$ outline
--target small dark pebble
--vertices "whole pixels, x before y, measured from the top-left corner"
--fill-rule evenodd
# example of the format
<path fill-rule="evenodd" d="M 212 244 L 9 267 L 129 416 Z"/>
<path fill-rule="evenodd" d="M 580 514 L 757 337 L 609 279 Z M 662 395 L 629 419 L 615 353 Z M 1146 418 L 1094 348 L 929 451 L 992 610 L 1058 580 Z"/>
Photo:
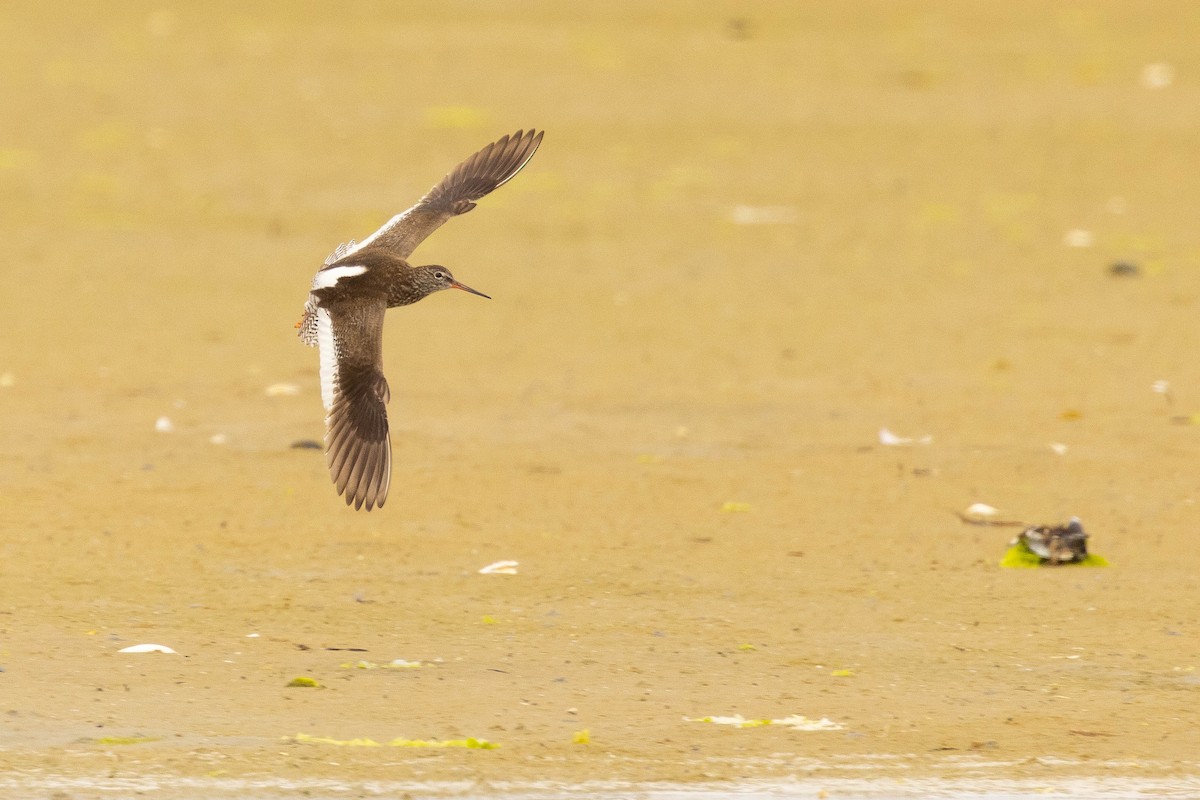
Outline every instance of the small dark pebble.
<path fill-rule="evenodd" d="M 1109 274 L 1116 277 L 1135 277 L 1141 274 L 1140 268 L 1136 263 L 1125 261 L 1117 261 L 1110 265 L 1108 269 Z"/>
<path fill-rule="evenodd" d="M 314 449 L 319 450 L 324 448 L 321 443 L 315 440 L 309 439 L 294 440 L 290 445 L 290 448 L 295 449 Z"/>
<path fill-rule="evenodd" d="M 728 38 L 735 40 L 743 41 L 752 38 L 753 34 L 752 23 L 749 19 L 743 18 L 732 18 L 726 21 L 725 33 Z"/>

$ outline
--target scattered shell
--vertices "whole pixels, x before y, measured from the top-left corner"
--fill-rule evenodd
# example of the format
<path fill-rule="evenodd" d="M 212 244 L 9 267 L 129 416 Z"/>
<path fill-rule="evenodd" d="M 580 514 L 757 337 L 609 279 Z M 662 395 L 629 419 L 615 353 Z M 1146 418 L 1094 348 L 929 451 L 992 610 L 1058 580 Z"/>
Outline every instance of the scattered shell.
<path fill-rule="evenodd" d="M 1127 261 L 1118 261 L 1111 264 L 1108 268 L 1108 273 L 1115 277 L 1135 277 L 1140 275 L 1141 271 L 1137 264 Z"/>
<path fill-rule="evenodd" d="M 0 373 L 0 388 L 9 388 L 14 386 L 16 382 L 15 375 L 11 372 Z"/>
<path fill-rule="evenodd" d="M 879 430 L 878 436 L 880 444 L 887 446 L 906 446 L 916 444 L 928 444 L 932 442 L 932 435 L 926 435 L 919 438 L 901 437 L 895 434 L 885 427 Z"/>
<path fill-rule="evenodd" d="M 269 385 L 265 389 L 265 393 L 269 396 L 275 397 L 278 396 L 295 396 L 300 394 L 301 388 L 298 384 L 286 382 L 280 382 Z"/>
<path fill-rule="evenodd" d="M 1153 382 L 1151 386 L 1152 391 L 1162 394 L 1169 394 L 1171 387 L 1169 381 L 1160 379 Z"/>
<path fill-rule="evenodd" d="M 732 209 L 731 218 L 735 225 L 754 225 L 787 224 L 795 222 L 799 216 L 795 207 L 783 206 L 763 206 L 737 205 Z"/>
<path fill-rule="evenodd" d="M 223 445 L 228 442 L 228 438 L 227 434 L 218 432 L 220 433 L 213 434 L 209 439 L 209 443 L 216 445 Z"/>
<path fill-rule="evenodd" d="M 1164 88 L 1172 84 L 1175 77 L 1175 70 L 1171 64 L 1163 62 L 1146 64 L 1141 70 L 1140 81 L 1144 88 L 1154 90 Z"/>
<path fill-rule="evenodd" d="M 971 518 L 983 518 L 995 516 L 999 513 L 998 509 L 987 504 L 978 502 L 969 506 L 964 512 L 964 516 Z"/>
<path fill-rule="evenodd" d="M 844 726 L 825 717 L 816 720 L 808 718 L 802 715 L 792 715 L 784 718 L 771 720 L 771 724 L 786 726 L 796 730 L 813 731 L 842 730 Z"/>
<path fill-rule="evenodd" d="M 720 511 L 727 513 L 744 513 L 750 511 L 751 507 L 749 503 L 736 501 L 726 501 L 721 507 Z"/>
<path fill-rule="evenodd" d="M 1064 245 L 1069 247 L 1082 248 L 1092 247 L 1095 242 L 1095 235 L 1090 231 L 1082 229 L 1072 229 L 1065 234 L 1063 240 Z"/>
<path fill-rule="evenodd" d="M 419 661 L 409 661 L 402 658 L 397 658 L 390 662 L 381 664 L 376 662 L 361 660 L 357 662 L 340 664 L 340 667 L 344 669 L 352 669 L 371 670 L 380 669 L 387 670 L 418 669 L 427 665 Z"/>
<path fill-rule="evenodd" d="M 1049 445 L 1050 449 L 1055 453 L 1059 455 L 1065 455 L 1068 450 L 1068 445 L 1057 442 L 1051 442 Z"/>
<path fill-rule="evenodd" d="M 168 416 L 160 416 L 155 422 L 154 428 L 157 432 L 164 433 L 169 433 L 174 431 L 174 425 Z"/>
<path fill-rule="evenodd" d="M 517 567 L 519 566 L 519 562 L 512 560 L 501 560 L 488 565 L 478 570 L 478 574 L 498 574 L 513 575 L 518 574 Z"/>
<path fill-rule="evenodd" d="M 117 652 L 122 653 L 138 654 L 142 653 L 157 653 L 176 654 L 176 651 L 169 647 L 157 644 L 141 644 L 125 647 Z"/>
<path fill-rule="evenodd" d="M 289 445 L 291 449 L 312 449 L 319 450 L 323 449 L 322 443 L 316 440 L 308 439 L 303 439 L 299 440 L 295 440 Z"/>
<path fill-rule="evenodd" d="M 955 512 L 962 522 L 973 525 L 991 527 L 1027 527 L 1027 523 L 1021 521 L 997 519 L 1000 511 L 996 508 L 984 503 L 974 503 L 963 511 Z"/>

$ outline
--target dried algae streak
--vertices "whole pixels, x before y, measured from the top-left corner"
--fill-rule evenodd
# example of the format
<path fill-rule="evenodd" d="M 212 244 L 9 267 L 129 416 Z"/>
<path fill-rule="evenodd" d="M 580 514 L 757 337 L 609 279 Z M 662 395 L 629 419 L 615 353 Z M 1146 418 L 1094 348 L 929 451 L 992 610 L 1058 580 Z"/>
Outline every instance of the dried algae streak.
<path fill-rule="evenodd" d="M 457 748 L 490 750 L 500 748 L 499 744 L 487 740 L 470 737 L 465 739 L 449 740 L 415 740 L 399 738 L 383 743 L 377 742 L 368 738 L 358 738 L 347 740 L 339 740 L 334 738 L 313 736 L 299 732 L 292 740 L 296 742 L 351 747 L 399 747 L 422 748 Z"/>

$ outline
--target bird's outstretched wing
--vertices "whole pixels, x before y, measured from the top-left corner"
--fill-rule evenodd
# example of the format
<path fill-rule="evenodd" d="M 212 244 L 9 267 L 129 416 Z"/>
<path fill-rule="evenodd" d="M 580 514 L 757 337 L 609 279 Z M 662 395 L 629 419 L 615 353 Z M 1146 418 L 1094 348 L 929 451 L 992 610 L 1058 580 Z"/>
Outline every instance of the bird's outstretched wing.
<path fill-rule="evenodd" d="M 407 259 L 417 246 L 451 217 L 465 213 L 475 207 L 475 201 L 488 194 L 514 177 L 531 158 L 541 143 L 544 133 L 531 130 L 507 135 L 485 147 L 464 161 L 448 174 L 415 205 L 393 218 L 361 242 L 341 245 L 330 257 L 327 264 L 340 260 L 367 246 L 385 247 L 399 257 Z"/>
<path fill-rule="evenodd" d="M 339 494 L 344 494 L 347 504 L 368 510 L 384 504 L 389 489 L 391 472 L 391 450 L 386 409 L 390 394 L 382 368 L 382 330 L 387 299 L 381 296 L 315 307 L 316 336 L 320 351 L 320 376 L 323 399 L 327 413 L 326 450 L 330 474 Z"/>

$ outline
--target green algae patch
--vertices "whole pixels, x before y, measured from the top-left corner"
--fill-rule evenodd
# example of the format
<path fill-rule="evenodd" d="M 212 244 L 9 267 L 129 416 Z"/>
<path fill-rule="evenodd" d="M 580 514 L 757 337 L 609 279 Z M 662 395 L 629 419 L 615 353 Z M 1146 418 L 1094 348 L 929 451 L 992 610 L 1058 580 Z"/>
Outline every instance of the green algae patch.
<path fill-rule="evenodd" d="M 1011 546 L 999 563 L 999 567 L 1020 569 L 1035 568 L 1046 566 L 1063 567 L 1105 567 L 1110 566 L 1108 560 L 1101 556 L 1089 553 L 1078 561 L 1052 564 L 1047 560 L 1031 550 L 1023 539 L 1019 540 Z"/>
<path fill-rule="evenodd" d="M 109 746 L 119 746 L 134 745 L 157 741 L 159 741 L 160 737 L 122 737 L 112 736 L 110 737 L 103 737 L 95 740 L 97 744 Z"/>
<path fill-rule="evenodd" d="M 315 679 L 307 676 L 300 676 L 294 678 L 286 684 L 286 687 L 315 688 L 323 688 L 321 684 Z"/>
<path fill-rule="evenodd" d="M 743 729 L 773 726 L 787 727 L 795 730 L 812 731 L 843 730 L 844 726 L 827 718 L 813 719 L 800 715 L 793 715 L 776 719 L 756 718 L 748 719 L 739 714 L 734 715 L 708 716 L 698 718 L 684 717 L 684 721 L 725 725 Z"/>
<path fill-rule="evenodd" d="M 456 748 L 490 750 L 499 748 L 500 744 L 471 737 L 465 739 L 445 740 L 415 740 L 399 738 L 386 742 L 378 742 L 368 738 L 359 738 L 343 740 L 300 733 L 290 739 L 295 742 L 350 747 L 396 747 L 419 748 Z"/>

